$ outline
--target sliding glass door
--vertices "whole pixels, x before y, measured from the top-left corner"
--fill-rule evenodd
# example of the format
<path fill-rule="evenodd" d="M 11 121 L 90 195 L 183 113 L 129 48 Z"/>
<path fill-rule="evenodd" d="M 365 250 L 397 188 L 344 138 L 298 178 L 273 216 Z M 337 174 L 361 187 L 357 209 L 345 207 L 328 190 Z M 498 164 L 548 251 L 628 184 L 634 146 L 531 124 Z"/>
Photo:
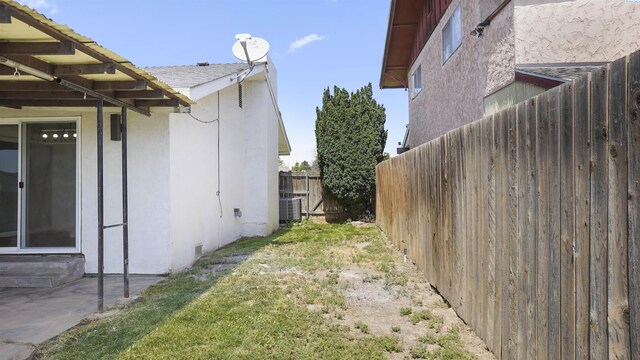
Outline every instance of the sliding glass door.
<path fill-rule="evenodd" d="M 35 248 L 76 247 L 76 134 L 75 123 L 51 123 L 26 123 L 23 128 L 24 136 L 24 160 L 23 164 L 24 174 L 24 248 Z"/>
<path fill-rule="evenodd" d="M 77 184 L 78 154 L 76 121 L 39 121 L 25 120 L 14 124 L 0 125 L 0 252 L 25 252 L 29 253 L 72 252 L 78 248 L 77 237 Z"/>
<path fill-rule="evenodd" d="M 19 198 L 18 185 L 19 161 L 19 148 L 18 144 L 19 136 L 19 129 L 17 124 L 13 125 L 0 125 L 0 249 L 7 248 L 16 248 L 18 245 L 18 205 Z"/>

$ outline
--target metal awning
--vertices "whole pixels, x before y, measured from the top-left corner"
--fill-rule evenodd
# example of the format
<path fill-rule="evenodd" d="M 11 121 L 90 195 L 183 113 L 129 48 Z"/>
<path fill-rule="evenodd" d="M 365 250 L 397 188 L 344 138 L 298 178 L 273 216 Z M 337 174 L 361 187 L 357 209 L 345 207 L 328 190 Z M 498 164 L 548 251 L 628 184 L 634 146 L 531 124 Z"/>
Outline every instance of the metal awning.
<path fill-rule="evenodd" d="M 12 108 L 35 107 L 95 107 L 97 97 L 103 97 L 105 106 L 122 107 L 149 116 L 151 107 L 166 107 L 189 106 L 193 101 L 134 65 L 128 60 L 99 45 L 91 39 L 75 32 L 67 26 L 56 23 L 37 12 L 14 1 L 0 0 L 0 64 L 5 65 L 0 67 L 0 106 Z"/>

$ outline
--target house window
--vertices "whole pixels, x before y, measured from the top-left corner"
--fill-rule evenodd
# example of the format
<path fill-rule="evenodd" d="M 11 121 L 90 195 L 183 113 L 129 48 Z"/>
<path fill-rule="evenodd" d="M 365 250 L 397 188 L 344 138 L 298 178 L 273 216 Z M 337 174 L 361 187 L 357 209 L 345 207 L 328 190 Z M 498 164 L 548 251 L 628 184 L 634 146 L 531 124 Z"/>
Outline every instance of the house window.
<path fill-rule="evenodd" d="M 462 34 L 461 11 L 459 4 L 454 11 L 452 15 L 444 27 L 442 31 L 443 49 L 443 63 L 445 63 L 457 49 L 461 45 L 462 39 Z"/>
<path fill-rule="evenodd" d="M 412 94 L 412 98 L 414 98 L 419 94 L 422 89 L 421 65 L 419 65 L 412 74 L 411 76 Z"/>

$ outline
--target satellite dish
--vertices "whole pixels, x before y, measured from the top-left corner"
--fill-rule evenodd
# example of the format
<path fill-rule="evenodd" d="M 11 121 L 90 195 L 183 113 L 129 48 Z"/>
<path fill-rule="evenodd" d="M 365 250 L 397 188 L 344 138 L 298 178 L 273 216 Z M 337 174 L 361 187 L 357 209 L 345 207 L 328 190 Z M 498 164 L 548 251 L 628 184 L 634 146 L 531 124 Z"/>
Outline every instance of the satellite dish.
<path fill-rule="evenodd" d="M 237 40 L 232 47 L 232 51 L 235 56 L 242 61 L 246 62 L 250 65 L 263 59 L 267 56 L 269 49 L 269 43 L 264 39 L 257 37 L 253 37 L 249 34 L 239 34 L 235 36 Z"/>

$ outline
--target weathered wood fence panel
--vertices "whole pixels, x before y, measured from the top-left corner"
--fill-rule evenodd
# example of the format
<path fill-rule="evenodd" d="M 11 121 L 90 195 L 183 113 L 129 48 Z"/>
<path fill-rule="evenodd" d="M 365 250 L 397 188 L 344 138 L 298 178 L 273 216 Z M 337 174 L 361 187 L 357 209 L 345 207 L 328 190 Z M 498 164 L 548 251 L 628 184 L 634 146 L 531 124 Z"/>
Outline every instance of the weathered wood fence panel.
<path fill-rule="evenodd" d="M 640 51 L 596 71 L 494 115 L 469 124 L 379 165 L 376 169 L 377 193 L 377 223 L 395 245 L 416 263 L 430 281 L 499 358 L 533 358 L 560 359 L 609 358 L 640 359 L 640 102 Z"/>
<path fill-rule="evenodd" d="M 321 185 L 319 173 L 294 172 L 279 172 L 279 193 L 280 198 L 301 198 L 301 209 L 303 216 L 312 215 L 324 215 L 322 186 Z"/>

